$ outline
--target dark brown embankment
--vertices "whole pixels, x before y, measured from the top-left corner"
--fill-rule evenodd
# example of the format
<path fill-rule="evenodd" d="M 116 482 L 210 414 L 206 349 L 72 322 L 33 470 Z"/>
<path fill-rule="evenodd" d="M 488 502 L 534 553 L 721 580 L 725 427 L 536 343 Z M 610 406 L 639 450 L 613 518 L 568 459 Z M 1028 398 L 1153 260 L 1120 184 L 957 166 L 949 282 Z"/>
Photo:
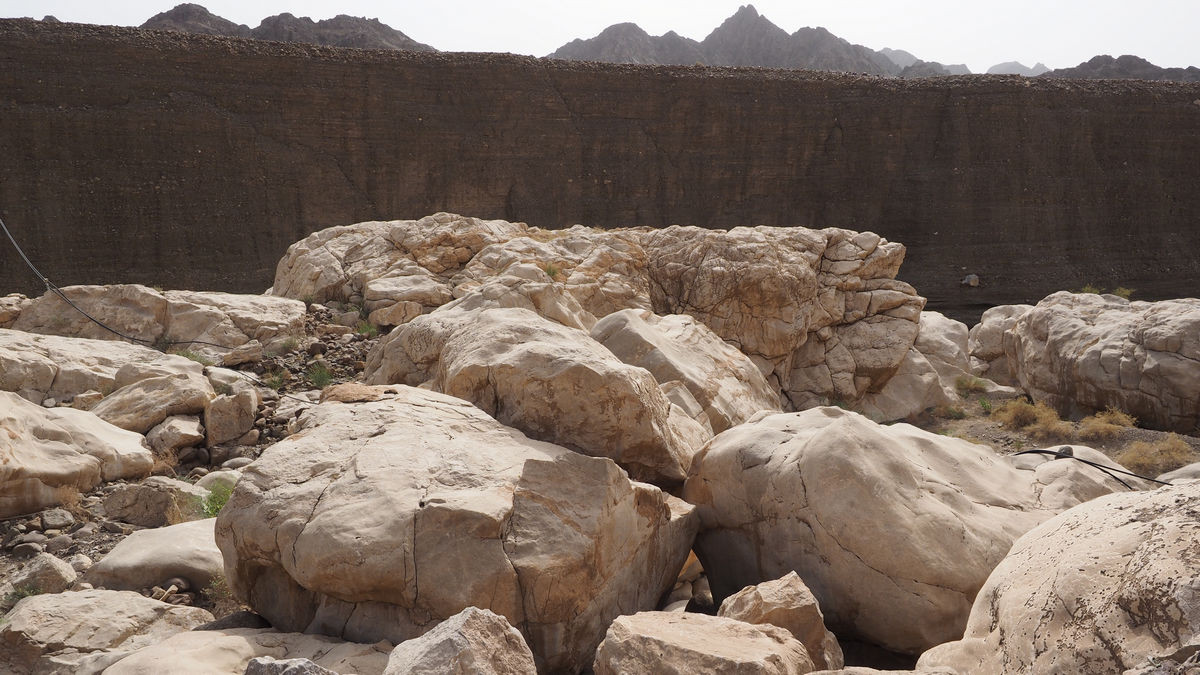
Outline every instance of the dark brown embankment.
<path fill-rule="evenodd" d="M 1128 286 L 1145 298 L 1200 294 L 1200 84 L 1043 80 L 979 76 L 907 81 L 809 72 L 584 64 L 501 55 L 431 54 L 345 50 L 104 27 L 0 20 L 0 213 L 48 275 L 59 284 L 133 281 L 169 287 L 262 291 L 286 245 L 315 229 L 370 219 L 414 218 L 440 210 L 523 221 L 544 227 L 694 224 L 709 228 L 757 224 L 870 229 L 910 247 L 902 276 L 930 298 L 930 306 L 967 319 L 987 305 L 1035 300 L 1059 288 Z M 7 245 L 0 247 L 0 292 L 42 290 Z M 968 272 L 983 278 L 979 289 L 958 286 Z"/>

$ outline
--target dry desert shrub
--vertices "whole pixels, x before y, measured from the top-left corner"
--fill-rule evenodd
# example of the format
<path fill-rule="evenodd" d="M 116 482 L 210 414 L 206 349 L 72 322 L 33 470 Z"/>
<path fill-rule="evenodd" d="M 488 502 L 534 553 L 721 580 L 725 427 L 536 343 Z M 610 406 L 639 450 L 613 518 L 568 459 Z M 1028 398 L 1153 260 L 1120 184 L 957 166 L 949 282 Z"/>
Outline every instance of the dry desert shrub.
<path fill-rule="evenodd" d="M 1075 432 L 1072 424 L 1061 419 L 1055 410 L 1043 402 L 1032 403 L 1019 399 L 1014 399 L 994 411 L 991 416 L 1009 430 L 1022 430 L 1032 435 L 1035 439 L 1043 441 L 1059 440 L 1071 437 Z"/>
<path fill-rule="evenodd" d="M 241 610 L 250 609 L 239 601 L 230 588 L 224 575 L 217 575 L 213 580 L 203 591 L 204 597 L 213 605 L 210 611 L 217 620 Z"/>
<path fill-rule="evenodd" d="M 176 474 L 176 468 L 178 465 L 178 457 L 175 450 L 169 450 L 167 451 L 154 453 L 154 460 L 149 475 L 174 477 Z"/>
<path fill-rule="evenodd" d="M 1078 436 L 1084 440 L 1093 441 L 1105 441 L 1115 439 L 1124 429 L 1136 426 L 1136 418 L 1115 408 L 1110 407 L 1105 410 L 1085 418 L 1079 423 Z"/>
<path fill-rule="evenodd" d="M 62 508 L 70 513 L 79 522 L 86 522 L 91 520 L 92 515 L 82 504 L 82 495 L 79 489 L 73 485 L 64 485 L 55 489 L 55 498 Z"/>
<path fill-rule="evenodd" d="M 972 376 L 960 376 L 955 380 L 956 389 L 959 395 L 966 398 L 973 394 L 984 393 L 987 389 L 987 385 L 985 381 L 980 378 Z"/>
<path fill-rule="evenodd" d="M 1131 444 L 1114 459 L 1129 470 L 1144 476 L 1153 477 L 1181 467 L 1195 461 L 1195 454 L 1189 445 L 1177 435 L 1173 433 L 1158 441 L 1152 442 L 1137 441 Z"/>

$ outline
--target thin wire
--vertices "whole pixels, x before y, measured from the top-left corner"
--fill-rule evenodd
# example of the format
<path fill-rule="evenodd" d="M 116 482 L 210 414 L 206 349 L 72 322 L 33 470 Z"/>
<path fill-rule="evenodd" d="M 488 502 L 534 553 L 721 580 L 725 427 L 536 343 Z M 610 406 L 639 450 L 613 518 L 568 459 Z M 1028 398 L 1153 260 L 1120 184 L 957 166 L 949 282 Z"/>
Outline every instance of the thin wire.
<path fill-rule="evenodd" d="M 232 350 L 237 348 L 199 340 L 175 341 L 153 341 L 124 334 L 108 326 L 85 311 L 68 298 L 64 293 L 37 269 L 17 242 L 0 217 L 0 227 L 14 247 L 33 273 L 44 283 L 47 289 L 53 292 L 73 308 L 91 321 L 107 331 L 124 339 L 143 344 L 164 347 L 158 351 L 166 352 L 166 348 L 176 345 L 185 344 L 199 344 Z M 312 401 L 281 392 L 277 392 L 279 396 L 288 398 L 314 406 Z M 262 384 L 241 371 L 229 369 L 239 376 L 257 386 Z"/>
<path fill-rule="evenodd" d="M 1125 470 L 1107 466 L 1078 457 L 1071 454 L 1045 449 L 1033 449 L 1016 453 L 1012 456 L 1031 454 L 1042 454 L 1049 455 L 1059 458 L 1073 459 L 1099 469 L 1113 478 L 1132 491 L 1134 488 L 1111 472 L 1116 472 L 1144 480 L 1164 485 L 1171 485 L 1171 483 L 1162 481 L 1144 476 Z"/>

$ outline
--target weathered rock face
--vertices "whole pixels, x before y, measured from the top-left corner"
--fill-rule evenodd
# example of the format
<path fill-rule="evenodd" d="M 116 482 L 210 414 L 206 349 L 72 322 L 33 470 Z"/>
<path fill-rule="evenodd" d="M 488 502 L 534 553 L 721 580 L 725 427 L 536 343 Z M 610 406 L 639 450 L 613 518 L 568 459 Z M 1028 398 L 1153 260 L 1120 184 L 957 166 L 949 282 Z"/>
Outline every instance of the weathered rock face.
<path fill-rule="evenodd" d="M 292 299 L 271 296 L 173 290 L 164 292 L 136 284 L 119 284 L 110 286 L 73 286 L 60 289 L 72 302 L 93 317 L 116 331 L 148 343 L 159 341 L 199 341 L 213 344 L 184 344 L 180 346 L 219 359 L 231 349 L 255 340 L 265 345 L 283 340 L 301 331 L 305 305 Z M 119 336 L 95 323 L 73 308 L 56 293 L 48 292 L 24 307 L 10 327 L 20 331 L 104 340 L 120 340 Z"/>
<path fill-rule="evenodd" d="M 879 426 L 857 414 L 834 408 L 820 408 L 800 413 L 764 416 L 719 435 L 696 457 L 683 496 L 697 507 L 704 524 L 695 545 L 718 601 L 745 586 L 776 579 L 795 569 L 818 600 L 832 631 L 842 636 L 855 636 L 896 651 L 916 653 L 960 635 L 976 592 L 1018 536 L 1067 506 L 1095 496 L 1096 480 L 1111 490 L 1122 489 L 1116 481 L 1056 467 L 1023 472 L 982 446 L 925 432 L 908 425 Z"/>
<path fill-rule="evenodd" d="M 1111 406 L 1132 414 L 1143 424 L 1153 427 L 1190 433 L 1200 429 L 1200 299 L 1191 298 L 1152 303 L 1127 301 L 1117 296 L 1060 292 L 1045 298 L 1013 324 L 1004 335 L 1004 351 L 1016 381 L 1037 400 L 1045 400 L 1064 413 L 1091 412 Z"/>
<path fill-rule="evenodd" d="M 623 310 L 609 315 L 592 327 L 591 336 L 624 362 L 648 370 L 660 384 L 678 383 L 684 387 L 699 407 L 698 417 L 714 432 L 718 433 L 743 422 L 760 410 L 779 411 L 778 395 L 747 356 L 722 340 L 703 324 L 688 316 L 672 315 L 661 317 L 644 310 Z"/>
<path fill-rule="evenodd" d="M 697 525 L 691 507 L 649 485 L 630 482 L 611 460 L 584 457 L 554 445 L 530 440 L 460 399 L 403 386 L 377 387 L 378 401 L 350 404 L 325 402 L 301 414 L 298 433 L 267 450 L 259 460 L 247 467 L 217 522 L 216 534 L 232 589 L 278 628 L 330 634 L 356 640 L 405 640 L 422 634 L 466 607 L 475 606 L 500 614 L 523 633 L 542 668 L 572 670 L 588 664 L 608 622 L 623 611 L 652 608 L 684 562 Z"/>
<path fill-rule="evenodd" d="M 187 482 L 162 476 L 152 476 L 140 482 L 122 485 L 107 495 L 104 504 L 105 512 L 110 518 L 149 528 L 160 528 L 170 524 L 172 520 L 190 520 L 200 517 L 202 503 L 209 491 Z"/>
<path fill-rule="evenodd" d="M 1200 85 L 1031 80 L 1005 77 L 887 79 L 825 73 L 606 65 L 495 55 L 351 51 L 116 28 L 10 20 L 0 24 L 0 89 L 8 93 L 2 154 L 10 159 L 0 197 L 6 221 L 40 268 L 59 284 L 127 282 L 257 292 L 266 286 L 282 251 L 292 242 L 331 224 L 453 211 L 555 228 L 571 224 L 728 227 L 747 224 L 868 229 L 910 247 L 905 276 L 937 307 L 973 312 L 990 305 L 1024 302 L 1085 283 L 1134 286 L 1148 298 L 1190 295 L 1200 279 L 1195 222 L 1200 221 L 1200 194 L 1196 190 Z M 31 292 L 41 287 L 9 247 L 0 247 L 0 289 Z M 978 288 L 960 287 L 963 266 L 983 279 Z M 87 251 L 63 246 L 63 241 L 87 241 Z"/>
<path fill-rule="evenodd" d="M 37 554 L 14 573 L 8 576 L 0 584 L 0 612 L 7 613 L 16 603 L 20 597 L 32 594 L 64 592 L 77 579 L 77 573 L 71 565 L 51 554 L 42 552 Z"/>
<path fill-rule="evenodd" d="M 177 415 L 192 415 L 204 412 L 216 395 L 209 380 L 203 376 L 192 373 L 179 373 L 141 379 L 120 388 L 91 408 L 90 413 L 118 427 L 144 434 L 170 417 Z"/>
<path fill-rule="evenodd" d="M 970 328 L 968 343 L 972 372 L 1002 385 L 1014 385 L 1004 347 L 1004 332 L 1011 328 L 1022 316 L 1032 309 L 1032 305 L 1004 305 L 988 309 L 982 315 L 980 322 Z"/>
<path fill-rule="evenodd" d="M 430 675 L 455 675 L 459 673 L 473 673 L 479 675 L 536 675 L 536 667 L 533 655 L 520 633 L 502 617 L 486 609 L 468 607 L 458 614 L 444 621 L 421 637 L 406 641 L 392 650 L 384 675 L 407 675 L 411 673 L 424 673 Z"/>
<path fill-rule="evenodd" d="M 1021 537 L 981 588 L 963 638 L 931 649 L 919 661 L 918 667 L 951 667 L 960 672 L 1118 672 L 1145 665 L 1149 657 L 1167 656 L 1188 645 L 1196 645 L 1200 622 L 1200 608 L 1195 589 L 1200 586 L 1200 554 L 1197 549 L 1200 484 L 1191 483 L 1143 493 L 1112 495 L 1076 507 L 1048 521 Z"/>
<path fill-rule="evenodd" d="M 10 672 L 50 672 L 53 668 L 56 653 L 64 653 L 77 660 L 81 653 L 102 656 L 106 652 L 131 651 L 157 643 L 172 635 L 212 620 L 212 615 L 203 609 L 173 605 L 150 599 L 129 591 L 86 590 L 82 591 L 32 596 L 22 599 L 6 617 L 7 621 L 0 629 L 0 663 Z M 63 672 L 80 672 L 73 668 L 66 668 Z"/>
<path fill-rule="evenodd" d="M 747 587 L 725 599 L 719 608 L 718 615 L 753 624 L 770 624 L 788 630 L 795 638 L 803 643 L 813 663 L 816 670 L 841 668 L 844 664 L 843 653 L 835 636 L 826 629 L 823 616 L 816 598 L 793 570 L 780 579 Z"/>
<path fill-rule="evenodd" d="M 694 613 L 642 612 L 619 617 L 612 623 L 596 654 L 594 669 L 596 675 L 618 675 L 626 673 L 740 673 L 770 675 L 800 675 L 813 671 L 813 665 L 803 645 L 785 630 L 771 625 L 754 625 L 727 618 Z"/>
<path fill-rule="evenodd" d="M 65 401 L 90 390 L 107 393 L 144 377 L 180 373 L 202 374 L 204 368 L 200 364 L 180 356 L 168 355 L 142 346 L 121 342 L 41 335 L 14 330 L 0 329 L 0 390 L 16 392 L 38 403 L 49 396 Z M 125 367 L 130 367 L 118 381 L 117 374 Z"/>
<path fill-rule="evenodd" d="M 781 393 L 785 407 L 802 408 L 834 400 L 853 401 L 882 386 L 897 368 L 915 339 L 922 300 L 909 285 L 895 280 L 905 249 L 873 234 L 834 229 L 743 227 L 721 232 L 692 227 L 603 231 L 577 226 L 563 232 L 549 232 L 503 221 L 485 221 L 442 213 L 415 221 L 368 223 L 318 233 L 294 245 L 280 263 L 273 292 L 347 299 L 360 296 L 378 279 L 398 274 L 436 278 L 460 298 L 433 311 L 419 328 L 412 321 L 393 333 L 368 363 L 368 377 L 375 382 L 422 383 L 439 367 L 440 345 L 458 324 L 439 312 L 501 307 L 526 308 L 567 327 L 590 329 L 594 318 L 629 309 L 690 316 L 714 333 L 703 338 L 676 330 L 678 342 L 700 341 L 717 350 L 718 338 L 735 346 L 748 356 L 772 390 Z M 711 357 L 705 379 L 722 379 L 723 374 Z M 714 428 L 728 426 L 732 412 L 718 410 Z M 692 394 L 704 407 L 715 394 Z M 398 340 L 405 355 L 386 354 Z M 743 358 L 732 370 L 746 369 Z M 385 363 L 399 357 L 399 366 Z"/>
<path fill-rule="evenodd" d="M 86 412 L 63 408 L 48 409 L 31 403 L 12 393 L 0 391 L 0 519 L 35 511 L 60 502 L 62 490 L 87 492 L 101 481 L 143 476 L 149 472 L 154 460 L 141 435 L 117 428 Z"/>

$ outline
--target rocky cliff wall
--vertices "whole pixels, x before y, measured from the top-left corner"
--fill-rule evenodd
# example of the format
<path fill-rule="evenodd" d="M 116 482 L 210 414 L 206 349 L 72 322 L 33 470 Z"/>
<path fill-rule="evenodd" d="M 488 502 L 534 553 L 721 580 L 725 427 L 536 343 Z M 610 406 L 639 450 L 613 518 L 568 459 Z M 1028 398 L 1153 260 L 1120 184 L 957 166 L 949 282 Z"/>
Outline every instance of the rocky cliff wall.
<path fill-rule="evenodd" d="M 976 76 L 913 81 L 790 71 L 587 64 L 502 55 L 432 54 L 346 50 L 129 29 L 10 20 L 0 22 L 0 213 L 47 275 L 59 284 L 125 282 L 224 290 L 262 290 L 288 244 L 318 228 L 373 219 L 411 218 L 442 210 L 544 226 L 793 225 L 871 230 L 909 247 L 901 276 L 930 298 L 930 306 L 966 318 L 986 305 L 1033 301 L 1056 289 L 1091 285 L 1135 287 L 1144 298 L 1197 294 L 1200 283 L 1200 84 L 1054 81 Z M 11 249 L 0 245 L 0 291 L 39 291 L 40 287 Z M 968 272 L 981 276 L 978 289 L 958 285 Z"/>

